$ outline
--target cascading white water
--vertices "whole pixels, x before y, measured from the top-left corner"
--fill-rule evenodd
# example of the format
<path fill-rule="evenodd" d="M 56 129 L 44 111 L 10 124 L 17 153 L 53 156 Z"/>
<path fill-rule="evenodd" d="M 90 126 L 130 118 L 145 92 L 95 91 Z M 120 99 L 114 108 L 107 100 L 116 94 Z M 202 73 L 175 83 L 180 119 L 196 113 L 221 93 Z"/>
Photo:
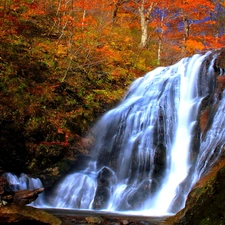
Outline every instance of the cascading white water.
<path fill-rule="evenodd" d="M 1 176 L 5 177 L 8 181 L 10 186 L 13 191 L 24 190 L 32 190 L 36 189 L 41 188 L 44 186 L 39 178 L 33 178 L 23 173 L 18 176 L 14 174 L 10 173 L 5 173 Z M 33 202 L 29 205 L 38 206 L 43 205 L 43 203 L 42 194 L 40 194 L 38 198 Z"/>
<path fill-rule="evenodd" d="M 27 175 L 23 173 L 18 176 L 14 174 L 10 173 L 4 173 L 3 176 L 4 177 L 8 180 L 11 187 L 13 191 L 22 190 L 32 190 L 43 187 L 42 183 L 39 178 L 32 178 Z"/>
<path fill-rule="evenodd" d="M 190 165 L 189 157 L 190 145 L 192 139 L 193 129 L 195 125 L 199 106 L 201 98 L 198 94 L 197 81 L 202 62 L 206 56 L 195 55 L 195 56 L 191 58 L 187 66 L 183 65 L 179 65 L 180 83 L 180 94 L 179 105 L 177 111 L 178 115 L 178 121 L 176 129 L 175 138 L 172 146 L 170 155 L 171 159 L 168 169 L 168 175 L 165 176 L 165 180 L 161 189 L 158 193 L 156 200 L 156 202 L 152 208 L 155 213 L 168 212 L 170 206 L 172 202 L 176 195 L 177 188 L 182 181 L 187 177 L 189 171 Z M 183 207 L 185 202 L 183 202 Z"/>
<path fill-rule="evenodd" d="M 97 209 L 111 211 L 128 211 L 155 216 L 166 215 L 176 212 L 183 208 L 189 191 L 202 175 L 206 172 L 219 156 L 222 148 L 225 143 L 225 120 L 223 116 L 225 112 L 225 94 L 221 95 L 221 100 L 216 101 L 216 106 L 210 126 L 204 136 L 200 131 L 197 119 L 199 112 L 199 107 L 208 95 L 213 95 L 214 91 L 213 83 L 215 79 L 214 63 L 215 57 L 209 52 L 204 55 L 197 54 L 190 58 L 185 58 L 172 66 L 158 68 L 133 82 L 127 94 L 120 105 L 103 116 L 92 129 L 92 134 L 96 139 L 90 153 L 90 158 L 85 168 L 69 175 L 56 187 L 54 192 L 45 203 L 39 202 L 38 207 L 47 207 L 82 209 Z"/>
<path fill-rule="evenodd" d="M 192 176 L 192 182 L 188 182 L 185 192 L 180 185 L 187 177 L 190 172 L 190 147 L 192 139 L 192 133 L 195 126 L 199 106 L 204 95 L 199 95 L 198 84 L 198 79 L 203 61 L 210 53 L 203 55 L 196 55 L 190 58 L 183 59 L 175 65 L 168 67 L 161 67 L 136 80 L 119 106 L 105 114 L 99 121 L 93 129 L 93 134 L 97 138 L 91 152 L 91 159 L 87 168 L 69 175 L 64 180 L 57 188 L 52 200 L 52 205 L 61 208 L 98 209 L 113 211 L 141 211 L 153 215 L 165 215 L 183 208 L 186 197 L 193 184 L 197 181 L 197 177 Z M 176 207 L 172 206 L 179 193 L 182 193 L 182 202 Z"/>
<path fill-rule="evenodd" d="M 54 207 L 61 208 L 76 208 L 87 209 L 91 208 L 91 204 L 94 198 L 96 186 L 96 178 L 95 165 L 91 162 L 90 162 L 87 168 L 83 171 L 72 174 L 67 176 L 64 181 L 67 185 L 60 185 L 58 186 L 56 196 L 53 202 Z"/>

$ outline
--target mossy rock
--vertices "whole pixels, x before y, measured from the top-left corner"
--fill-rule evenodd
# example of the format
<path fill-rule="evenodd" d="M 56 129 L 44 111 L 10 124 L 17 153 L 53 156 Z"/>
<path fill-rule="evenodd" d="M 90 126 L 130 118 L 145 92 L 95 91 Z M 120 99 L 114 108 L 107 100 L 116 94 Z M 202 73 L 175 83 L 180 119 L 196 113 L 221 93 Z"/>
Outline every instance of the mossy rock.
<path fill-rule="evenodd" d="M 195 186 L 188 196 L 185 208 L 179 212 L 174 217 L 170 218 L 173 222 L 167 224 L 182 225 L 190 225 L 188 224 L 197 225 L 219 225 L 225 224 L 225 194 L 224 190 L 225 186 L 225 159 L 221 158 L 213 167 L 210 172 L 210 173 L 203 177 Z"/>
<path fill-rule="evenodd" d="M 5 224 L 34 224 L 57 225 L 61 225 L 63 224 L 61 220 L 54 216 L 49 214 L 46 212 L 42 211 L 42 210 L 27 206 L 10 205 L 6 205 L 8 206 L 0 207 L 0 220 L 2 225 Z"/>

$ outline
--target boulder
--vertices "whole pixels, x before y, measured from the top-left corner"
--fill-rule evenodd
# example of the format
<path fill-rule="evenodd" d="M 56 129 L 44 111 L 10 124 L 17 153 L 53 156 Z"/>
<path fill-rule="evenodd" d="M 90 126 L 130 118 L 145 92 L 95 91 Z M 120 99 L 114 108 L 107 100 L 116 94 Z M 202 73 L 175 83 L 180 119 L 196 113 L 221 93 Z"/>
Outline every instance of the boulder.
<path fill-rule="evenodd" d="M 96 209 L 101 209 L 106 207 L 109 199 L 110 197 L 110 193 L 112 185 L 115 181 L 115 177 L 114 173 L 111 169 L 107 167 L 103 167 L 98 174 L 97 178 L 98 184 L 95 197 L 94 196 L 93 208 Z"/>

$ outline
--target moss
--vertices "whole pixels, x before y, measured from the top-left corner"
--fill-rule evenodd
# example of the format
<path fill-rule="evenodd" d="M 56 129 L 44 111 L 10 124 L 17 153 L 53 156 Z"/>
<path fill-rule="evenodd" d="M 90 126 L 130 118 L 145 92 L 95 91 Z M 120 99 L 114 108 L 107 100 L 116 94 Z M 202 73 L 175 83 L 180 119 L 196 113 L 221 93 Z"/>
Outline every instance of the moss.
<path fill-rule="evenodd" d="M 207 225 L 212 225 L 225 224 L 225 194 L 224 190 L 225 184 L 225 159 L 220 159 L 217 164 L 213 167 L 211 172 L 200 180 L 196 185 L 189 195 L 184 209 L 176 215 L 174 224 L 178 225 L 186 225 L 190 224 L 194 225 L 198 225 L 202 224 Z"/>

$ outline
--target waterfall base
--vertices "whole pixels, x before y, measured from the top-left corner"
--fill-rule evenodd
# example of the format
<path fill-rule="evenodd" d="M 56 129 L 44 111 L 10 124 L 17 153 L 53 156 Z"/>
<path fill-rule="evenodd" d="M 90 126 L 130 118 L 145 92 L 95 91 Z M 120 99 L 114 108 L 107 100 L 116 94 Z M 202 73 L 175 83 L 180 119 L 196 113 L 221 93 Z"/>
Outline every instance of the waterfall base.
<path fill-rule="evenodd" d="M 110 212 L 94 210 L 82 210 L 64 209 L 44 208 L 43 210 L 57 217 L 61 220 L 66 224 L 99 224 L 109 225 L 122 224 L 127 224 L 148 225 L 169 225 L 168 221 L 170 220 L 169 217 L 153 217 L 149 216 L 135 215 L 127 213 L 125 214 L 117 212 Z"/>

